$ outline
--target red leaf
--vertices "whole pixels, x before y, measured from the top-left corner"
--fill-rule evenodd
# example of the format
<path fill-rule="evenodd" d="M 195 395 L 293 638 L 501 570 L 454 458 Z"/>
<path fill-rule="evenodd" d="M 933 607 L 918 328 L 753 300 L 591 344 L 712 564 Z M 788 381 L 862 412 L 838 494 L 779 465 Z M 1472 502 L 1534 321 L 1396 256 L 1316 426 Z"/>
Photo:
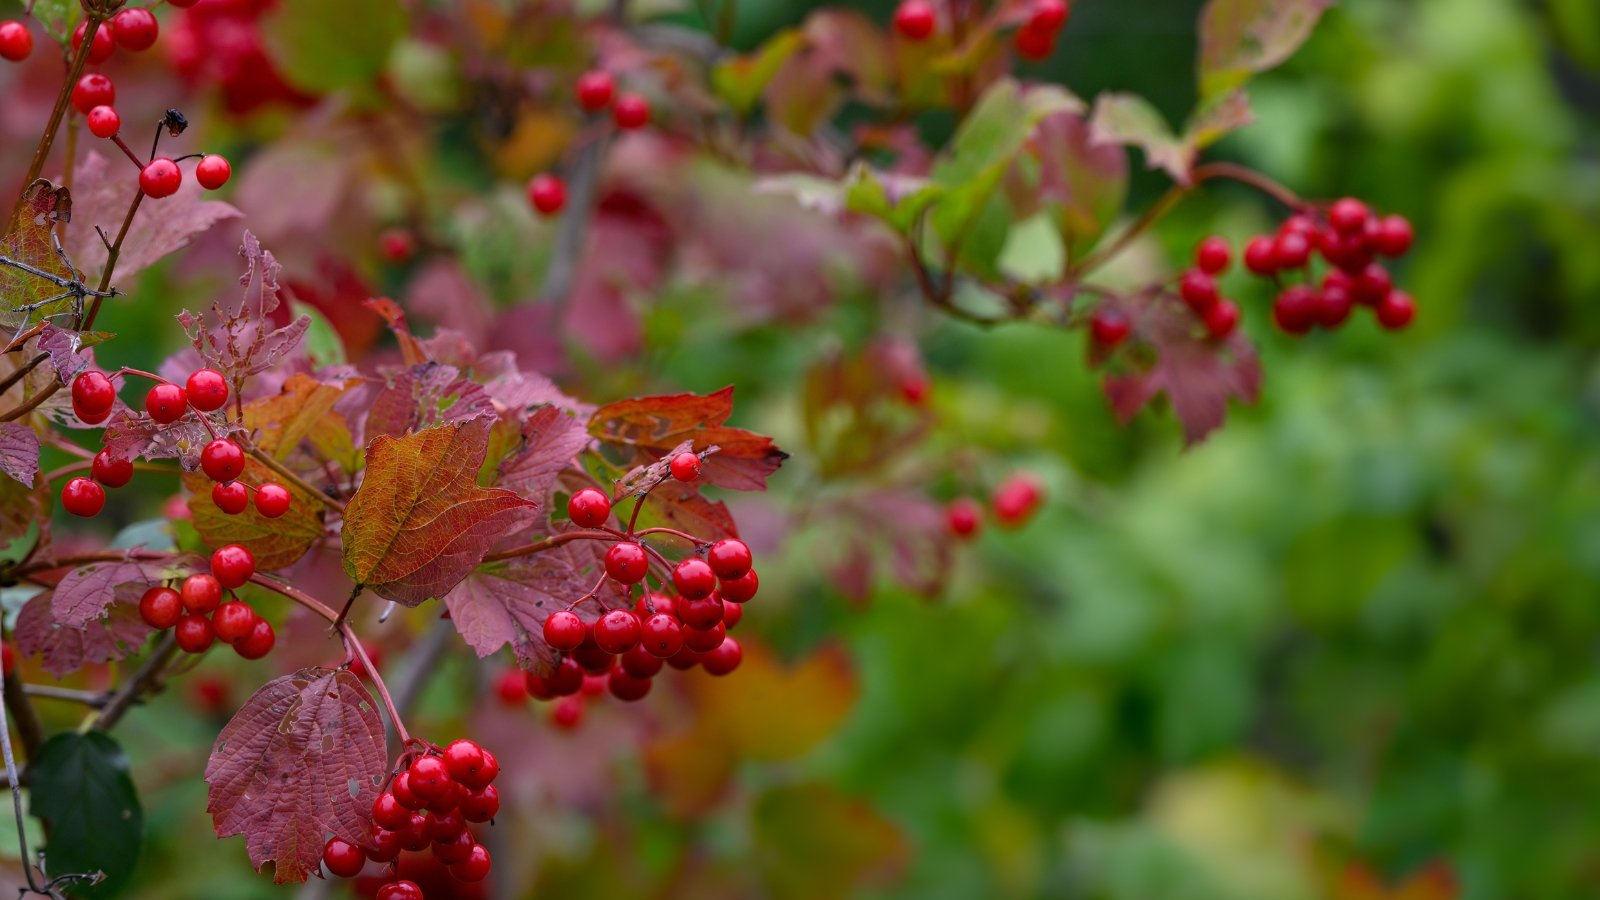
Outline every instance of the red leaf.
<path fill-rule="evenodd" d="M 832 543 L 836 556 L 828 564 L 829 572 L 847 595 L 860 601 L 868 596 L 876 576 L 885 571 L 904 587 L 928 596 L 940 592 L 946 580 L 954 557 L 943 507 L 918 492 L 888 489 L 859 493 L 836 503 L 835 518 L 842 532 Z"/>
<path fill-rule="evenodd" d="M 588 431 L 606 444 L 636 448 L 640 463 L 651 463 L 687 440 L 698 450 L 715 444 L 720 450 L 704 460 L 703 477 L 708 483 L 735 490 L 765 490 L 767 477 L 779 468 L 788 455 L 777 448 L 769 437 L 723 425 L 733 410 L 733 386 L 728 387 L 709 395 L 683 394 L 633 399 L 604 406 L 593 414 Z"/>
<path fill-rule="evenodd" d="M 351 841 L 364 840 L 370 826 L 369 812 L 386 775 L 387 754 L 383 727 L 374 702 L 357 677 L 346 671 L 310 668 L 270 681 L 252 696 L 222 730 L 206 767 L 208 805 L 218 837 L 245 835 L 249 857 L 258 870 L 271 861 L 276 883 L 301 882 L 318 869 L 326 836 L 330 833 Z"/>
<path fill-rule="evenodd" d="M 131 585 L 139 591 L 183 569 L 179 564 L 169 566 L 131 560 L 90 563 L 67 573 L 55 587 L 51 607 L 54 620 L 69 627 L 78 628 L 105 616 L 107 609 L 117 601 L 119 588 Z"/>
<path fill-rule="evenodd" d="M 0 423 L 0 471 L 12 478 L 31 488 L 39 468 L 40 445 L 37 434 L 30 428 L 19 423 Z"/>
<path fill-rule="evenodd" d="M 182 163 L 188 171 L 178 192 L 155 205 L 146 203 L 135 218 L 122 245 L 115 275 L 124 280 L 189 244 L 192 239 L 222 221 L 239 217 L 241 212 L 227 203 L 204 199 L 206 194 L 193 177 L 192 164 Z M 97 274 L 105 265 L 108 253 L 95 225 L 114 236 L 135 193 L 134 179 L 122 158 L 111 160 L 91 150 L 78 165 L 73 180 L 77 227 L 68 230 L 65 243 L 77 267 Z"/>
<path fill-rule="evenodd" d="M 383 371 L 385 382 L 375 389 L 366 423 L 365 436 L 369 442 L 380 435 L 402 436 L 412 431 L 494 414 L 493 401 L 481 385 L 462 377 L 456 368 L 431 361 L 408 367 Z"/>
<path fill-rule="evenodd" d="M 247 262 L 246 272 L 239 280 L 245 291 L 237 300 L 231 298 L 214 302 L 209 312 L 197 314 L 185 310 L 177 317 L 188 337 L 207 364 L 226 375 L 236 389 L 248 376 L 260 373 L 279 365 L 293 351 L 298 349 L 310 323 L 309 316 L 301 316 L 280 327 L 274 314 L 280 307 L 278 276 L 280 267 L 270 252 L 263 250 L 253 234 L 245 232 L 240 254 Z"/>
<path fill-rule="evenodd" d="M 547 405 L 537 410 L 524 421 L 522 428 L 522 449 L 500 465 L 497 484 L 541 503 L 545 502 L 560 472 L 575 465 L 577 455 L 590 444 L 591 438 L 580 419 L 557 406 Z"/>
<path fill-rule="evenodd" d="M 138 597 L 144 586 L 124 585 L 116 590 L 108 616 L 103 619 L 93 619 L 80 627 L 57 620 L 53 609 L 52 592 L 45 591 L 30 599 L 18 615 L 15 632 L 18 649 L 25 656 L 42 655 L 44 670 L 59 677 L 78 670 L 87 665 L 123 659 L 141 646 L 153 630 L 140 619 L 137 607 Z"/>

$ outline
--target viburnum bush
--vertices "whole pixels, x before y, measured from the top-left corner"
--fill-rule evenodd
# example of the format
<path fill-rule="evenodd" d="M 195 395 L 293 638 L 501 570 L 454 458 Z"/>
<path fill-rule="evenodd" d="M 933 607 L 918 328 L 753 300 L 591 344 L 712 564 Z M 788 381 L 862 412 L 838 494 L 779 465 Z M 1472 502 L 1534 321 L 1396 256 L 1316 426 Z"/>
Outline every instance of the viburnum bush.
<path fill-rule="evenodd" d="M 638 702 L 670 668 L 737 678 L 745 649 L 730 633 L 761 586 L 756 560 L 718 491 L 761 491 L 787 457 L 769 437 L 731 425 L 734 389 L 618 398 L 648 341 L 644 309 L 696 284 L 727 290 L 726 322 L 819 327 L 846 280 L 885 300 L 869 336 L 822 352 L 800 386 L 806 467 L 832 486 L 794 516 L 835 532 L 824 564 L 841 592 L 865 596 L 880 575 L 932 594 L 944 584 L 956 541 L 1026 524 L 1046 501 L 1043 481 L 1002 458 L 958 453 L 930 471 L 925 459 L 938 408 L 907 311 L 990 327 L 1014 322 L 1087 333 L 1088 358 L 1123 420 L 1164 396 L 1191 443 L 1221 425 L 1230 398 L 1255 399 L 1261 375 L 1246 323 L 1264 317 L 1290 336 L 1340 327 L 1364 307 L 1387 330 L 1408 326 L 1416 309 L 1384 267 L 1413 241 L 1407 220 L 1352 198 L 1315 203 L 1236 163 L 1200 161 L 1200 152 L 1251 119 L 1243 85 L 1303 42 L 1326 3 L 1316 0 L 1213 1 L 1201 18 L 1200 106 L 1176 133 L 1142 98 L 1108 93 L 1092 102 L 1018 73 L 1055 53 L 1074 10 L 1065 0 L 906 0 L 885 23 L 842 5 L 820 9 L 746 54 L 727 49 L 725 22 L 709 33 L 634 14 L 625 0 L 589 18 L 554 4 L 396 4 L 386 0 L 171 0 L 162 8 L 57 0 L 0 26 L 0 57 L 20 63 L 60 47 L 63 75 L 0 248 L 0 542 L 0 584 L 33 588 L 12 629 L 18 652 L 55 676 L 131 658 L 81 729 L 44 740 L 17 680 L 6 680 L 6 706 L 25 744 L 34 813 L 53 827 L 28 889 L 45 894 L 127 874 L 140 837 L 137 801 L 111 729 L 131 708 L 222 643 L 246 661 L 317 652 L 278 635 L 290 615 L 315 617 L 340 650 L 270 679 L 234 710 L 216 682 L 198 683 L 204 705 L 230 714 L 203 772 L 218 836 L 244 835 L 251 861 L 285 883 L 325 871 L 378 898 L 478 896 L 492 871 L 485 836 L 499 809 L 496 750 L 467 736 L 442 745 L 409 732 L 361 612 L 434 604 L 477 657 L 510 654 L 493 692 L 508 705 L 547 700 L 553 725 L 572 729 L 599 695 Z M 1176 204 L 1213 180 L 1242 181 L 1277 203 L 1281 225 L 1240 245 L 1208 236 L 1180 272 L 1132 253 Z M 224 189 L 266 225 L 242 236 L 230 286 L 198 312 L 117 288 L 241 213 L 203 193 Z M 51 527 L 52 508 L 92 520 L 134 479 L 181 479 L 169 550 L 140 539 L 102 547 Z M 246 124 L 274 114 L 298 122 L 234 163 L 191 142 L 188 104 Z M 118 364 L 117 320 L 169 317 L 188 345 L 151 372 Z M 107 818 L 70 819 L 43 789 L 76 768 L 97 773 Z M 1175 183 L 1152 207 L 1124 218 L 1131 146 Z M 465 131 L 491 178 L 457 184 L 432 169 Z M 119 102 L 116 59 L 150 51 L 171 68 Z M 929 143 L 919 116 L 954 115 L 949 140 Z M 262 237 L 287 245 L 295 263 L 287 272 Z M 73 459 L 46 472 L 42 452 Z"/>

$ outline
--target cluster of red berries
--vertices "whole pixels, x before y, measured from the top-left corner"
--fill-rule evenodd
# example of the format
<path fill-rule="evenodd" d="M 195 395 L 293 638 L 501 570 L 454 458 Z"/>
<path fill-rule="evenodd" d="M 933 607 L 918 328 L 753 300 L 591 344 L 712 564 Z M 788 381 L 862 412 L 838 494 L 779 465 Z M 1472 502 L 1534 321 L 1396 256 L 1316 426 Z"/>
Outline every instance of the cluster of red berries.
<path fill-rule="evenodd" d="M 1010 477 L 997 488 L 991 500 L 993 514 L 997 522 L 1004 528 L 1019 528 L 1028 522 L 1042 505 L 1044 497 L 1042 486 L 1032 474 L 1019 473 Z M 969 539 L 977 535 L 982 524 L 983 507 L 976 499 L 963 497 L 951 502 L 946 509 L 946 523 L 950 532 L 958 538 Z"/>
<path fill-rule="evenodd" d="M 1033 0 L 1013 37 L 1013 45 L 1017 53 L 1025 59 L 1037 61 L 1045 59 L 1054 53 L 1058 36 L 1070 16 L 1070 5 L 1067 0 Z M 921 42 L 933 36 L 938 28 L 938 15 L 934 4 L 928 0 L 904 0 L 896 9 L 893 20 L 896 31 L 910 41 Z"/>
<path fill-rule="evenodd" d="M 1413 297 L 1395 288 L 1390 272 L 1376 259 L 1403 257 L 1414 243 L 1413 225 L 1403 215 L 1378 216 L 1358 198 L 1344 198 L 1333 203 L 1325 212 L 1305 211 L 1289 217 L 1274 235 L 1260 235 L 1248 241 L 1244 255 L 1245 267 L 1256 275 L 1272 279 L 1282 287 L 1273 306 L 1274 321 L 1286 334 L 1305 334 L 1318 325 L 1331 329 L 1343 324 L 1357 305 L 1371 307 L 1380 326 L 1394 331 L 1410 325 L 1416 313 Z M 1328 267 L 1319 284 L 1315 278 L 1314 257 L 1320 255 Z M 1303 277 L 1301 283 L 1283 286 L 1285 276 L 1297 272 Z"/>
<path fill-rule="evenodd" d="M 158 21 L 148 8 L 130 7 L 120 11 L 98 29 L 89 49 L 89 62 L 98 65 L 109 59 L 118 46 L 133 52 L 141 52 L 155 45 L 159 32 Z M 23 61 L 31 54 L 34 44 L 32 34 L 23 22 L 15 20 L 0 21 L 0 57 L 13 62 Z M 72 36 L 72 45 L 75 53 L 81 46 L 88 26 L 86 22 L 78 25 Z M 191 5 L 198 0 L 190 0 L 186 3 L 174 2 L 175 6 Z"/>
<path fill-rule="evenodd" d="M 491 823 L 499 809 L 499 795 L 492 783 L 500 771 L 494 755 L 471 740 L 460 739 L 439 751 L 430 751 L 414 760 L 374 802 L 372 813 L 374 832 L 364 845 L 335 836 L 326 843 L 323 854 L 324 867 L 335 876 L 352 879 L 360 874 L 368 861 L 394 864 L 403 851 L 420 852 L 428 849 L 456 882 L 467 884 L 481 882 L 491 871 L 491 858 L 486 848 L 478 842 L 468 824 Z M 375 893 L 379 900 L 423 900 L 423 890 L 413 881 L 395 879 L 382 884 Z"/>
<path fill-rule="evenodd" d="M 607 71 L 597 69 L 586 72 L 577 80 L 575 95 L 579 107 L 587 113 L 596 114 L 610 108 L 613 122 L 618 129 L 626 131 L 642 128 L 649 123 L 652 113 L 649 101 L 642 95 L 617 91 L 613 76 Z M 532 178 L 527 187 L 528 200 L 534 209 L 543 216 L 552 216 L 562 212 L 567 201 L 567 187 L 562 178 L 550 173 L 541 173 Z"/>
<path fill-rule="evenodd" d="M 168 586 L 153 586 L 144 592 L 139 603 L 140 618 L 157 631 L 173 627 L 178 648 L 192 654 L 204 653 L 217 640 L 230 644 L 242 658 L 256 660 L 265 657 L 275 645 L 275 632 L 270 624 L 233 593 L 255 574 L 255 560 L 247 548 L 232 543 L 217 549 L 211 556 L 209 573 L 195 573 L 185 577 L 177 591 Z M 223 601 L 225 590 L 232 598 Z"/>

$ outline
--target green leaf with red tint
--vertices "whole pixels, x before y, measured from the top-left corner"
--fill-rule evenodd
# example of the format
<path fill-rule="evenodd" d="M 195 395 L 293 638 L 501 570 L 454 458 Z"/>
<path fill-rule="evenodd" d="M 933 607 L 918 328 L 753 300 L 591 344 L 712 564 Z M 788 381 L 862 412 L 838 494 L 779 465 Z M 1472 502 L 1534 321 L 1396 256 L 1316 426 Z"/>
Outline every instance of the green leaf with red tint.
<path fill-rule="evenodd" d="M 1200 23 L 1199 79 L 1202 99 L 1213 99 L 1243 86 L 1253 75 L 1282 64 L 1308 39 L 1324 11 L 1333 5 L 1333 0 L 1211 0 L 1202 13 Z"/>
<path fill-rule="evenodd" d="M 55 250 L 54 235 L 58 225 L 71 221 L 73 208 L 71 191 L 40 178 L 25 189 L 8 233 L 0 241 L 0 253 L 12 260 L 62 279 L 72 280 L 73 274 Z M 0 266 L 0 328 L 0 347 L 6 344 L 29 323 L 44 321 L 45 317 L 72 311 L 71 298 L 49 300 L 63 293 L 63 289 L 53 281 L 11 266 Z M 23 308 L 36 304 L 44 304 L 33 310 Z"/>

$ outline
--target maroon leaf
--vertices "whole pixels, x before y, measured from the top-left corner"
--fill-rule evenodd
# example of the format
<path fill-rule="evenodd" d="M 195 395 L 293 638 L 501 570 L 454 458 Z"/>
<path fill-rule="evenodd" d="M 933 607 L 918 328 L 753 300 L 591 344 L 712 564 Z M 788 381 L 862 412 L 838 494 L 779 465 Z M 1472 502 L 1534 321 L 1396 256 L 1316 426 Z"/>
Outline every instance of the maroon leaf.
<path fill-rule="evenodd" d="M 310 668 L 269 681 L 246 702 L 220 733 L 205 770 L 209 805 L 218 837 L 245 835 L 249 857 L 257 869 L 273 862 L 275 883 L 301 882 L 318 869 L 326 836 L 330 833 L 354 842 L 364 839 L 370 827 L 369 812 L 385 778 L 387 757 L 384 731 L 373 700 L 355 676 L 346 671 Z"/>
<path fill-rule="evenodd" d="M 82 351 L 110 339 L 111 334 L 103 332 L 81 332 L 58 328 L 49 323 L 45 323 L 37 339 L 37 350 L 47 353 L 61 383 L 67 384 L 80 373 L 94 365 L 93 355 Z"/>
<path fill-rule="evenodd" d="M 649 464 L 684 442 L 691 441 L 697 450 L 716 445 L 721 450 L 704 462 L 703 477 L 710 484 L 737 490 L 765 490 L 767 477 L 789 456 L 777 448 L 770 438 L 745 430 L 723 425 L 733 410 L 733 386 L 728 387 L 709 395 L 683 394 L 633 399 L 611 404 L 596 411 L 589 422 L 589 432 L 605 444 L 636 449 L 638 457 L 630 464 Z"/>
<path fill-rule="evenodd" d="M 522 447 L 516 454 L 502 463 L 496 483 L 542 503 L 546 500 L 560 473 L 575 464 L 577 455 L 592 442 L 582 420 L 555 405 L 547 405 L 537 410 L 524 421 L 522 428 Z"/>
<path fill-rule="evenodd" d="M 193 177 L 192 164 L 180 164 L 189 170 L 178 192 L 155 205 L 147 202 L 135 217 L 119 252 L 116 277 L 125 279 L 188 245 L 193 238 L 224 220 L 239 217 L 242 213 L 227 203 L 204 199 L 205 193 Z M 132 171 L 121 158 L 109 159 L 92 150 L 78 163 L 73 182 L 77 226 L 67 231 L 66 247 L 78 268 L 97 274 L 106 264 L 107 248 L 94 227 L 98 226 L 114 236 L 136 191 Z"/>
<path fill-rule="evenodd" d="M 55 621 L 73 628 L 78 628 L 103 617 L 118 598 L 118 589 L 126 585 L 135 585 L 139 591 L 177 571 L 179 567 L 132 560 L 89 563 L 66 574 L 56 586 L 51 606 Z"/>
<path fill-rule="evenodd" d="M 39 469 L 40 446 L 37 434 L 30 428 L 18 422 L 0 423 L 0 471 L 30 488 L 34 485 L 35 476 Z"/>
<path fill-rule="evenodd" d="M 42 655 L 44 670 L 59 677 L 78 670 L 87 665 L 123 659 L 138 649 L 153 630 L 140 619 L 136 603 L 143 586 L 125 585 L 116 590 L 115 602 L 106 618 L 92 620 L 81 626 L 63 622 L 55 616 L 51 591 L 45 591 L 30 599 L 19 613 L 15 629 L 18 650 L 25 656 Z"/>
<path fill-rule="evenodd" d="M 27 534 L 33 526 L 38 525 L 40 529 L 38 546 L 42 547 L 48 543 L 49 524 L 53 494 L 48 483 L 36 474 L 32 490 L 11 478 L 0 479 L 0 544 L 5 544 Z"/>
<path fill-rule="evenodd" d="M 105 425 L 102 441 L 112 458 L 128 460 L 174 458 L 187 472 L 198 469 L 201 451 L 212 439 L 212 434 L 226 436 L 242 430 L 219 415 L 209 416 L 213 427 L 209 429 L 195 417 L 188 417 L 167 425 L 157 423 L 146 413 L 120 405 Z"/>
<path fill-rule="evenodd" d="M 953 558 L 943 507 L 922 494 L 910 491 L 885 489 L 861 493 L 836 503 L 837 520 L 844 534 L 829 542 L 835 555 L 828 563 L 829 572 L 847 595 L 858 600 L 866 599 L 876 577 L 885 571 L 906 588 L 929 596 L 938 593 L 945 583 Z"/>
<path fill-rule="evenodd" d="M 309 316 L 302 316 L 279 326 L 281 315 L 275 316 L 280 306 L 278 275 L 280 268 L 270 252 L 263 250 L 253 234 L 246 231 L 240 253 L 247 262 L 246 272 L 239 281 L 244 288 L 242 296 L 214 302 L 209 312 L 197 314 L 185 310 L 177 318 L 195 348 L 209 366 L 222 372 L 236 388 L 248 377 L 268 370 L 282 363 L 291 352 L 298 348 L 310 324 Z"/>
<path fill-rule="evenodd" d="M 385 370 L 385 383 L 376 390 L 366 422 L 365 438 L 368 442 L 381 435 L 400 436 L 437 425 L 465 421 L 494 413 L 493 400 L 481 385 L 462 377 L 455 367 L 428 362 L 406 368 Z"/>
<path fill-rule="evenodd" d="M 1030 149 L 1040 163 L 1039 198 L 1052 205 L 1064 240 L 1073 254 L 1086 250 L 1101 235 L 1121 210 L 1126 197 L 1128 182 L 1127 155 L 1117 146 L 1092 144 L 1089 125 L 1082 116 L 1072 112 L 1060 112 L 1042 119 L 1037 128 Z"/>

